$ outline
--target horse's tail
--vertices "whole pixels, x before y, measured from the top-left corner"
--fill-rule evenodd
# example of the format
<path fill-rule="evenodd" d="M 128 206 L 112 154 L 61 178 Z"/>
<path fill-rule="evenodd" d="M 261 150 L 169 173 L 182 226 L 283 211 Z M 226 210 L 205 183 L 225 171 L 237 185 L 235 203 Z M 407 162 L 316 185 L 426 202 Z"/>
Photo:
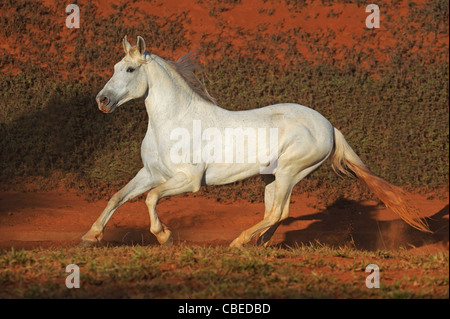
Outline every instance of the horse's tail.
<path fill-rule="evenodd" d="M 340 176 L 343 174 L 353 177 L 353 173 L 368 186 L 371 191 L 388 207 L 394 211 L 400 218 L 413 227 L 421 231 L 427 232 L 431 232 L 426 222 L 418 215 L 418 210 L 409 204 L 406 199 L 406 195 L 403 190 L 372 174 L 363 163 L 356 153 L 352 149 L 345 139 L 342 133 L 334 127 L 334 149 L 331 157 L 333 170 Z"/>

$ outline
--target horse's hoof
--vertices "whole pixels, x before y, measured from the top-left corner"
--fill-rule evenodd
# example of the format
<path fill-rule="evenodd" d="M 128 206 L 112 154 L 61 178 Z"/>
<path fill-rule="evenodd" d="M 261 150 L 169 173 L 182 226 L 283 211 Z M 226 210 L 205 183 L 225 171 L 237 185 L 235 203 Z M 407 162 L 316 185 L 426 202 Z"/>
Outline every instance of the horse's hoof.
<path fill-rule="evenodd" d="M 163 230 L 156 236 L 158 241 L 162 247 L 167 248 L 171 247 L 173 245 L 173 241 L 171 233 L 171 232 L 163 223 Z"/>
<path fill-rule="evenodd" d="M 231 248 L 236 248 L 240 249 L 244 247 L 243 246 L 241 242 L 239 241 L 241 240 L 236 239 L 228 246 Z"/>
<path fill-rule="evenodd" d="M 159 244 L 161 244 L 161 247 L 166 248 L 170 248 L 173 244 L 173 240 L 171 234 L 168 239 L 164 242 Z"/>
<path fill-rule="evenodd" d="M 158 237 L 158 240 L 161 245 L 161 247 L 168 248 L 172 246 L 173 245 L 173 241 L 172 236 L 170 230 L 169 230 L 166 228 L 162 234 Z"/>

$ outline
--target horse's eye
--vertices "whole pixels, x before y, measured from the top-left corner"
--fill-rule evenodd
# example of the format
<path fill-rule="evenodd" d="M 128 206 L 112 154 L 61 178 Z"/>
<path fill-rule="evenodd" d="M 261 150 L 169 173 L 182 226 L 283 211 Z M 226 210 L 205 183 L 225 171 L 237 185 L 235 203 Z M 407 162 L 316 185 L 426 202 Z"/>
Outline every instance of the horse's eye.
<path fill-rule="evenodd" d="M 128 67 L 126 71 L 130 73 L 134 71 L 135 69 L 132 67 Z"/>

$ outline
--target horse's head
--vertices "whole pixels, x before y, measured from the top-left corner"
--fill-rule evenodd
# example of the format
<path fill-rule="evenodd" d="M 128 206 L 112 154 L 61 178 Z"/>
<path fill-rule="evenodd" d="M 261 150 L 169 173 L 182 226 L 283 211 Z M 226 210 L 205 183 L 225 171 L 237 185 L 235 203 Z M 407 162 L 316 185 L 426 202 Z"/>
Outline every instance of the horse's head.
<path fill-rule="evenodd" d="M 105 113 L 111 113 L 119 106 L 124 103 L 133 99 L 139 98 L 145 95 L 148 89 L 145 73 L 143 65 L 146 61 L 145 48 L 145 42 L 143 38 L 138 36 L 136 46 L 131 46 L 127 39 L 126 35 L 123 40 L 123 46 L 126 56 L 114 66 L 114 74 L 104 87 L 98 94 L 96 98 L 97 103 L 100 110 Z"/>

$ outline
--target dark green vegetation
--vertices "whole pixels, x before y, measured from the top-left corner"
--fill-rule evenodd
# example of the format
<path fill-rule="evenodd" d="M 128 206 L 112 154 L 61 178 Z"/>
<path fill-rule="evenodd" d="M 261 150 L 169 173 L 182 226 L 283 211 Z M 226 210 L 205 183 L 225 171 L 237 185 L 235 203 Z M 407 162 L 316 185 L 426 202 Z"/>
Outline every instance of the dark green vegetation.
<path fill-rule="evenodd" d="M 240 30 L 240 41 L 244 41 L 246 50 L 233 47 L 233 39 L 205 40 L 199 44 L 205 68 L 200 76 L 220 106 L 234 110 L 250 109 L 280 102 L 296 102 L 318 110 L 343 132 L 350 144 L 374 173 L 394 184 L 418 189 L 448 187 L 449 161 L 448 93 L 449 88 L 448 44 L 437 40 L 448 35 L 448 1 L 434 1 L 432 5 L 422 7 L 411 1 L 408 6 L 411 14 L 400 17 L 389 10 L 383 22 L 395 44 L 391 46 L 371 46 L 367 44 L 380 40 L 375 30 L 365 30 L 358 39 L 359 47 L 343 46 L 337 51 L 331 44 L 337 31 L 323 30 L 323 34 L 311 34 L 298 27 L 274 34 L 264 33 L 264 25 L 257 31 Z M 158 17 L 124 5 L 113 7 L 113 14 L 103 17 L 94 13 L 99 10 L 89 2 L 83 6 L 83 29 L 63 34 L 61 30 L 66 1 L 59 1 L 55 10 L 26 1 L 3 1 L 0 10 L 7 13 L 0 18 L 0 34 L 19 55 L 15 57 L 7 49 L 0 49 L 0 178 L 3 185 L 21 180 L 43 181 L 43 186 L 54 185 L 45 181 L 60 181 L 91 196 L 103 196 L 123 186 L 140 168 L 140 143 L 146 131 L 147 117 L 142 100 L 128 103 L 109 116 L 97 111 L 95 96 L 111 75 L 113 64 L 120 60 L 123 54 L 120 40 L 126 33 L 130 39 L 138 35 L 144 36 L 150 49 L 166 58 L 175 59 L 174 50 L 190 52 L 195 44 L 189 43 L 184 12 L 167 17 Z M 310 190 L 322 189 L 328 199 L 339 195 L 330 192 L 349 192 L 361 197 L 366 191 L 353 188 L 353 181 L 336 178 L 330 168 L 324 166 L 297 187 Z M 208 189 L 201 192 L 224 198 L 242 197 L 252 200 L 261 200 L 262 186 L 258 178 L 233 185 Z M 308 43 L 308 49 L 314 60 L 307 59 L 295 49 L 299 43 Z M 302 1 L 284 1 L 292 11 L 307 9 Z M 220 8 L 211 8 L 210 16 L 220 13 Z M 239 1 L 222 2 L 231 7 L 238 5 Z M 144 23 L 125 22 L 131 16 Z M 359 1 L 336 1 L 360 5 Z"/>
<path fill-rule="evenodd" d="M 77 248 L 36 250 L 5 250 L 0 252 L 0 298 L 210 298 L 448 298 L 448 254 L 432 254 L 415 256 L 405 251 L 389 252 L 385 251 L 363 252 L 348 248 L 333 248 L 315 244 L 290 249 L 251 247 L 244 251 L 221 247 L 182 246 L 168 250 L 158 247 L 129 246 L 86 249 Z M 68 275 L 65 271 L 68 264 L 78 264 L 80 272 L 80 289 L 66 289 L 65 280 Z M 380 289 L 368 289 L 365 284 L 368 274 L 365 270 L 368 264 L 377 264 L 380 270 Z"/>

